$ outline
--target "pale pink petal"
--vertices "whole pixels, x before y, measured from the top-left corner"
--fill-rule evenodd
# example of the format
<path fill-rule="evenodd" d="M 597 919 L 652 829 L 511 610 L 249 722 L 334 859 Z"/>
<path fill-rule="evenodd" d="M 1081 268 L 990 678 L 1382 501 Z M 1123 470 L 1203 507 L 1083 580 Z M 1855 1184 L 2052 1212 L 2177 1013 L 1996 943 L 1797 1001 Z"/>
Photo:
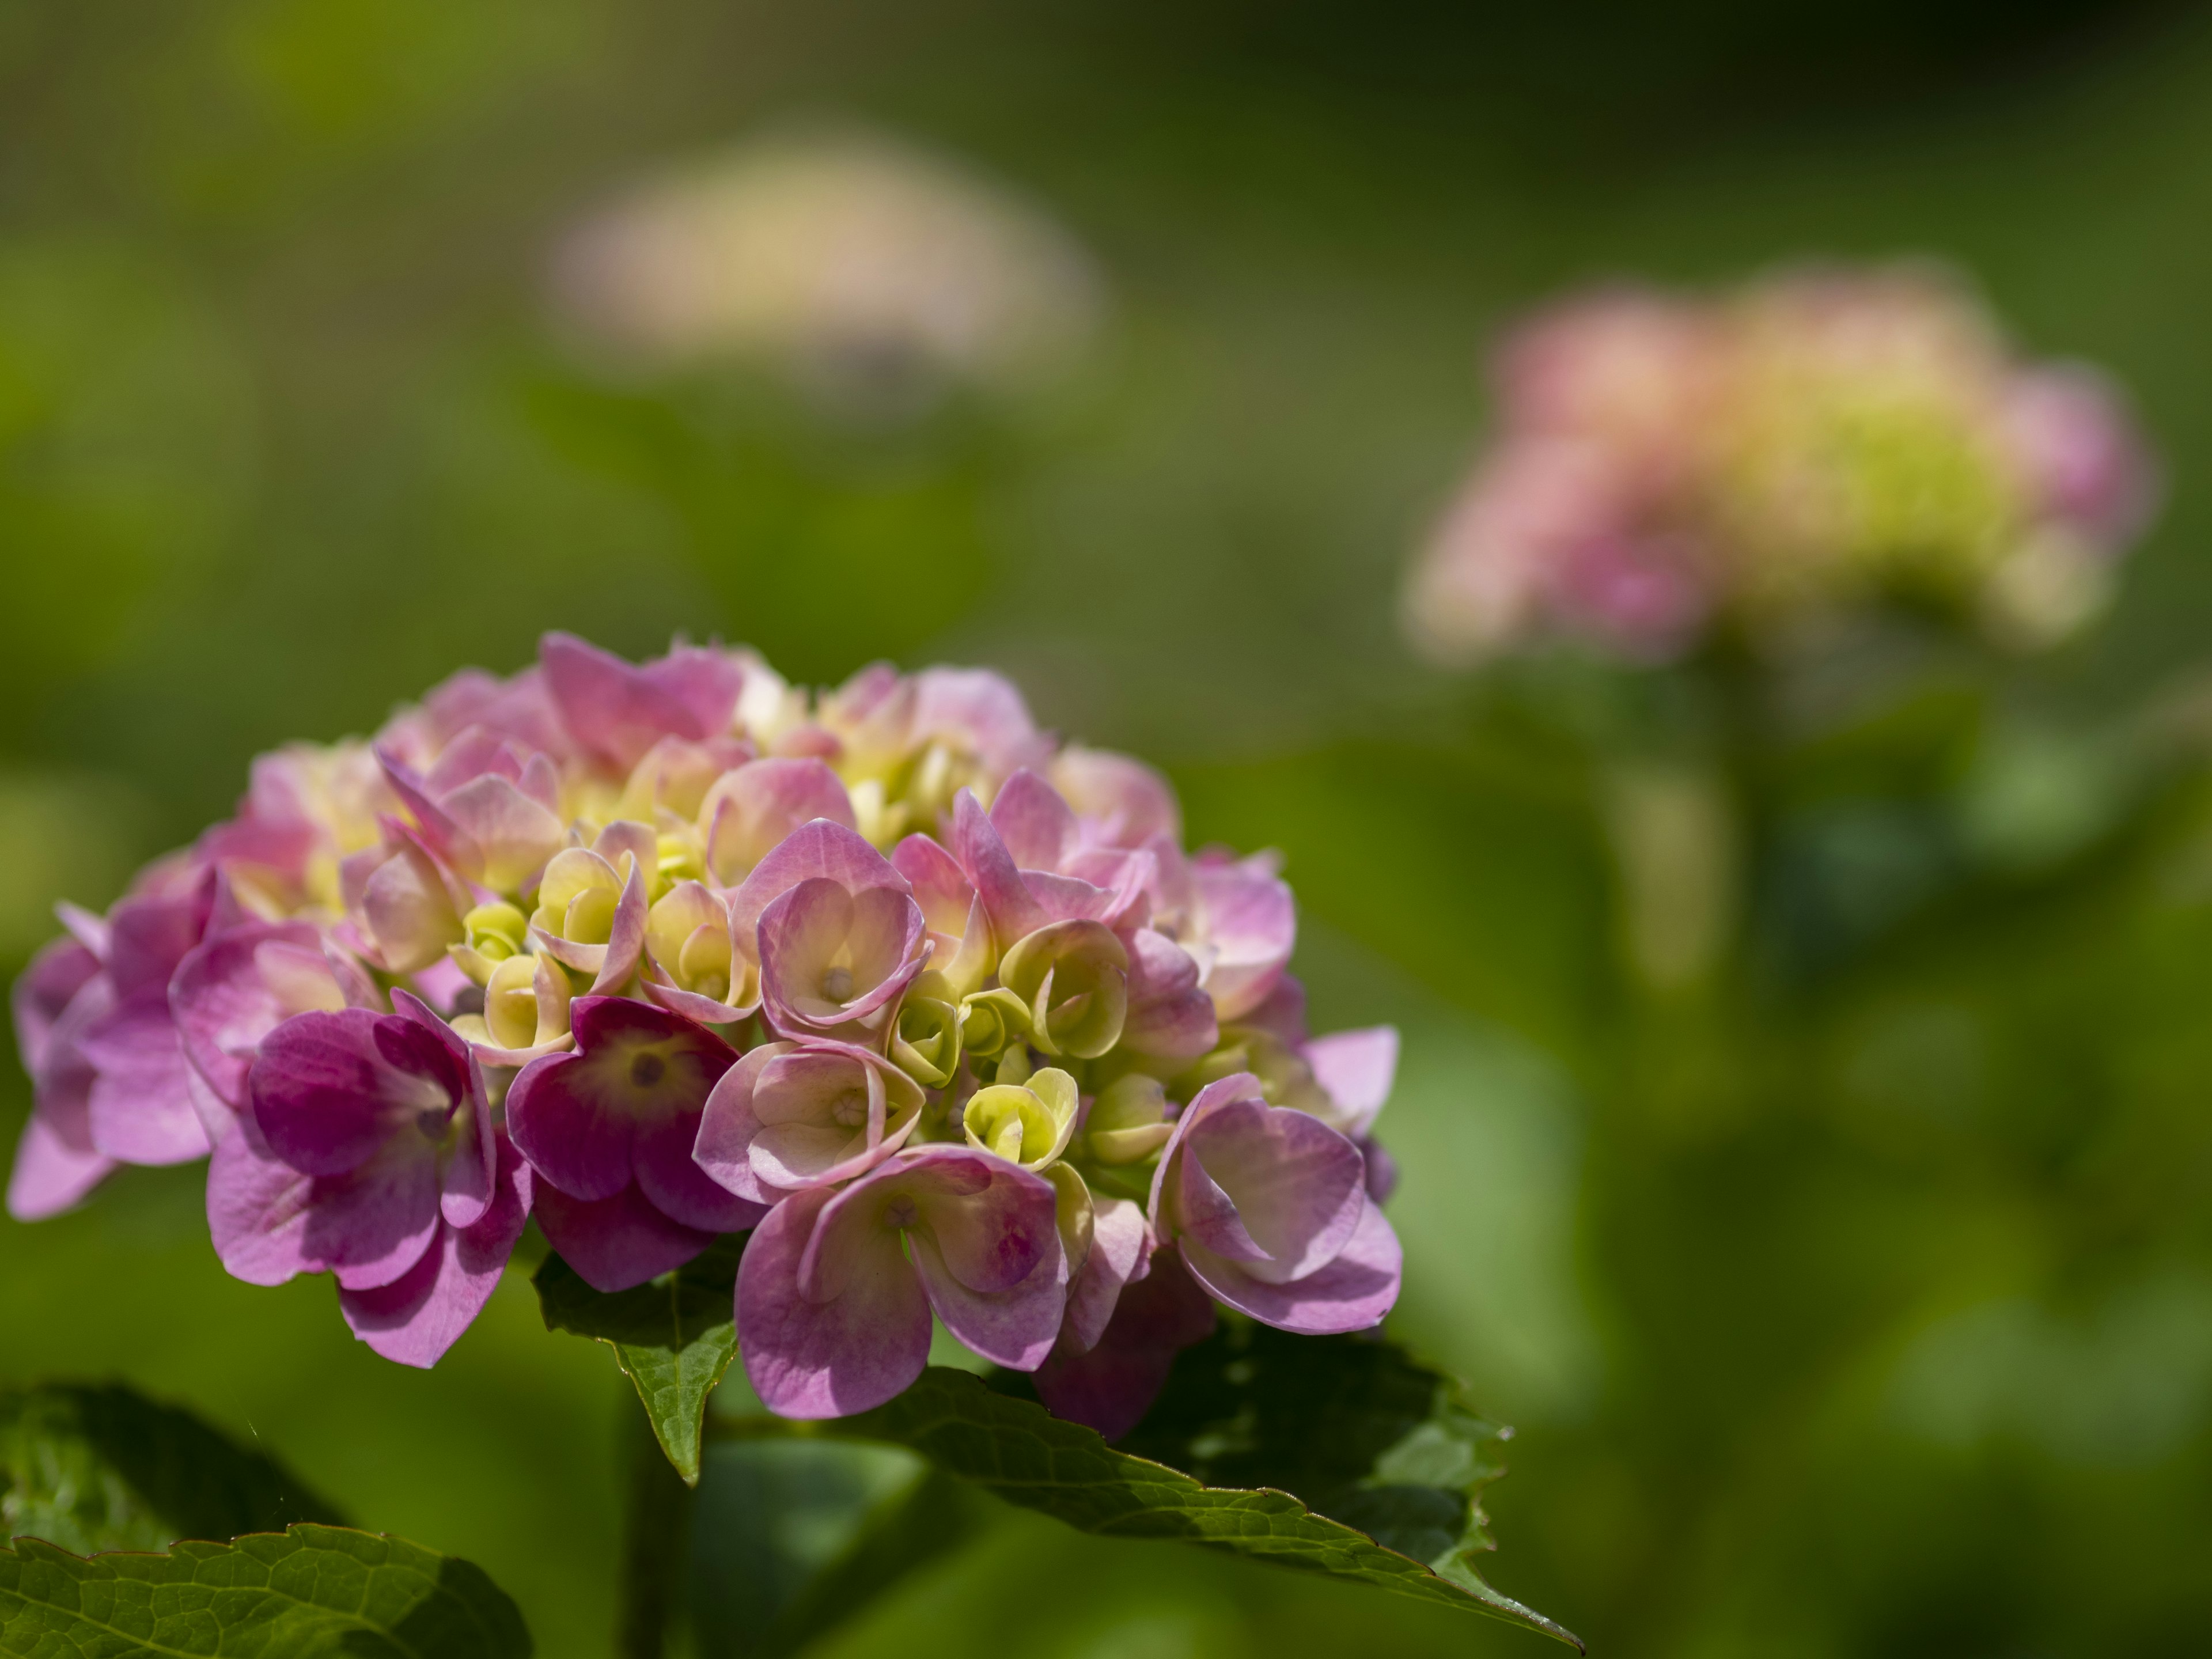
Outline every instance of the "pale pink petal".
<path fill-rule="evenodd" d="M 1214 1104 L 1179 1136 L 1186 1179 L 1200 1169 L 1232 1200 L 1242 1231 L 1265 1252 L 1266 1260 L 1246 1262 L 1249 1273 L 1279 1283 L 1310 1274 L 1343 1249 L 1365 1209 L 1364 1164 L 1357 1146 L 1315 1116 L 1249 1098 Z M 1183 1218 L 1193 1237 L 1225 1255 L 1238 1256 L 1186 1212 Z"/>
<path fill-rule="evenodd" d="M 817 818 L 854 830 L 856 823 L 848 791 L 832 769 L 817 757 L 757 759 L 726 775 L 712 787 L 700 810 L 708 824 L 707 860 L 714 880 L 726 887 L 742 880 L 799 828 Z"/>
<path fill-rule="evenodd" d="M 1058 872 L 1079 843 L 1075 814 L 1049 783 L 1025 769 L 1015 771 L 999 790 L 989 812 L 990 821 L 1018 868 Z"/>
<path fill-rule="evenodd" d="M 810 879 L 827 879 L 854 893 L 872 888 L 890 888 L 903 894 L 908 890 L 906 880 L 872 845 L 848 825 L 817 818 L 798 828 L 776 846 L 747 877 L 730 899 L 732 936 L 749 948 L 763 912 L 784 893 Z"/>
<path fill-rule="evenodd" d="M 956 860 L 942 845 L 926 835 L 908 835 L 894 850 L 890 862 L 908 882 L 930 930 L 957 939 L 963 934 L 976 893 Z"/>
<path fill-rule="evenodd" d="M 931 1335 L 930 1306 L 892 1229 L 884 1226 L 866 1206 L 866 1182 L 839 1193 L 826 1188 L 801 1192 L 780 1204 L 753 1232 L 740 1263 L 735 1297 L 736 1316 L 748 1379 L 769 1408 L 789 1419 L 826 1419 L 869 1409 L 896 1396 L 920 1376 L 927 1364 Z M 825 1225 L 841 1236 L 829 1253 L 842 1262 L 822 1300 L 811 1300 L 802 1290 L 802 1263 L 808 1254 L 823 1255 L 814 1237 Z"/>
<path fill-rule="evenodd" d="M 71 1208 L 116 1167 L 115 1162 L 91 1149 L 88 1134 L 82 1146 L 72 1144 L 62 1128 L 42 1114 L 34 1113 L 25 1123 L 9 1176 L 6 1200 L 8 1213 L 20 1222 L 46 1219 Z"/>
<path fill-rule="evenodd" d="M 1204 938 L 1216 953 L 1206 982 L 1221 1018 L 1231 1021 L 1261 1005 L 1279 978 L 1295 945 L 1295 910 L 1289 887 L 1279 879 L 1238 865 L 1198 867 L 1196 879 L 1205 915 Z"/>
<path fill-rule="evenodd" d="M 559 817 L 503 776 L 484 775 L 463 785 L 439 802 L 443 811 L 465 839 L 473 855 L 465 874 L 500 892 L 515 893 L 529 886 L 550 859 L 566 843 L 565 827 Z"/>
<path fill-rule="evenodd" d="M 933 1310 L 951 1334 L 975 1354 L 1012 1370 L 1034 1371 L 1051 1352 L 1062 1323 L 1066 1304 L 1066 1266 L 1056 1233 L 1025 1280 L 1008 1290 L 982 1292 L 970 1288 L 947 1265 L 931 1231 L 917 1229 L 909 1238 L 913 1267 L 920 1277 Z"/>
<path fill-rule="evenodd" d="M 1152 928 L 1139 928 L 1122 935 L 1130 958 L 1127 1006 L 1121 1041 L 1136 1053 L 1163 1059 L 1194 1060 L 1212 1050 L 1219 1038 L 1213 1002 L 1201 987 L 1199 963 L 1185 949 Z"/>
<path fill-rule="evenodd" d="M 310 923 L 252 923 L 211 936 L 183 959 L 170 982 L 167 1001 L 188 1059 L 220 1098 L 234 1110 L 246 1106 L 247 1072 L 262 1039 L 283 1020 L 315 1005 L 297 1001 L 299 988 L 289 970 L 297 966 L 319 970 L 331 1001 L 339 1001 L 337 984 L 321 954 L 316 930 Z M 276 958 L 270 948 L 300 951 L 306 958 Z M 276 979 L 262 971 L 264 959 L 276 967 Z"/>
<path fill-rule="evenodd" d="M 1387 1101 L 1394 1083 L 1399 1053 L 1399 1035 L 1395 1026 L 1381 1026 L 1330 1034 L 1305 1042 L 1299 1051 L 1343 1117 L 1338 1126 L 1355 1139 L 1367 1133 Z"/>
<path fill-rule="evenodd" d="M 1387 1315 L 1398 1297 L 1403 1259 L 1397 1238 L 1377 1206 L 1365 1204 L 1356 1230 L 1340 1253 L 1327 1265 L 1304 1278 L 1276 1285 L 1255 1277 L 1240 1265 L 1211 1254 L 1194 1241 L 1183 1241 L 1183 1254 L 1192 1273 L 1216 1299 L 1265 1323 L 1303 1334 L 1332 1334 L 1371 1328 Z"/>
<path fill-rule="evenodd" d="M 1060 1249 L 1053 1184 L 1034 1171 L 963 1146 L 935 1145 L 904 1153 L 892 1168 L 901 1189 L 913 1198 L 922 1228 L 931 1235 L 946 1272 L 963 1287 L 981 1293 L 1008 1291 L 1029 1279 L 1037 1263 L 1048 1261 Z"/>
<path fill-rule="evenodd" d="M 1153 769 L 1132 757 L 1111 751 L 1069 746 L 1054 758 L 1049 780 L 1077 814 L 1094 828 L 1097 839 L 1115 846 L 1138 848 L 1156 834 L 1180 842 L 1182 830 L 1180 811 L 1170 784 Z"/>
<path fill-rule="evenodd" d="M 725 1073 L 711 1091 L 704 1107 L 694 1146 L 694 1159 L 708 1176 L 738 1196 L 758 1202 L 769 1202 L 772 1195 L 762 1189 L 753 1171 L 748 1152 L 762 1125 L 753 1104 L 758 1077 L 769 1062 L 791 1051 L 793 1044 L 770 1042 L 750 1049 Z"/>
<path fill-rule="evenodd" d="M 728 732 L 743 683 L 743 668 L 733 658 L 718 650 L 678 646 L 662 659 L 636 667 L 568 634 L 549 633 L 540 641 L 540 664 L 548 691 L 566 731 L 580 748 L 624 776 L 663 736 L 702 740 Z"/>
<path fill-rule="evenodd" d="M 89 1124 L 94 1146 L 106 1156 L 125 1163 L 161 1165 L 187 1161 L 205 1155 L 210 1144 L 190 1091 L 190 1068 L 169 1007 L 165 987 L 150 987 L 128 997 L 86 1031 L 77 1048 L 96 1073 L 88 1097 Z"/>

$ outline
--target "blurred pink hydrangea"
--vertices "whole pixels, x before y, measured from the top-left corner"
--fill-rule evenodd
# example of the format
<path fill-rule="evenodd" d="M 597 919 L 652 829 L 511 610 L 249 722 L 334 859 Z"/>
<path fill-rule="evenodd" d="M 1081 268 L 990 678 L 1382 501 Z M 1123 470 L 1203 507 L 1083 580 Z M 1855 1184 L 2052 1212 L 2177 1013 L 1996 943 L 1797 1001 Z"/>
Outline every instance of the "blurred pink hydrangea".
<path fill-rule="evenodd" d="M 1492 362 L 1498 429 L 1414 565 L 1404 596 L 1407 629 L 1427 655 L 1460 665 L 1547 639 L 1578 640 L 1632 662 L 1678 658 L 1720 629 L 1771 640 L 1824 616 L 1877 601 L 1905 603 L 1970 619 L 2005 646 L 2028 649 L 2063 637 L 2095 613 L 2109 594 L 2112 568 L 2148 520 L 2158 496 L 2156 471 L 2123 395 L 2104 375 L 2082 365 L 2025 362 L 2008 349 L 1982 307 L 1956 283 L 1924 267 L 1786 271 L 1709 299 L 1615 289 L 1571 299 L 1518 325 Z"/>
<path fill-rule="evenodd" d="M 392 1359 L 433 1364 L 481 1311 L 529 1218 L 589 1285 L 616 1292 L 682 1266 L 726 1233 L 750 1233 L 733 1303 L 749 1376 L 769 1406 L 790 1416 L 842 1415 L 881 1403 L 921 1372 L 934 1317 L 981 1355 L 1035 1373 L 1048 1404 L 1113 1434 L 1132 1425 L 1218 1301 L 1284 1329 L 1319 1334 L 1371 1328 L 1398 1295 L 1399 1246 L 1380 1209 L 1394 1177 L 1371 1130 L 1395 1072 L 1389 1029 L 1310 1038 L 1290 961 L 1296 914 L 1272 860 L 1184 851 L 1175 794 L 1151 768 L 1041 732 L 1014 686 L 981 670 L 868 668 L 834 692 L 796 690 L 750 653 L 684 646 L 641 666 L 557 633 L 510 679 L 465 670 L 394 716 L 374 739 L 264 756 L 236 816 L 147 871 L 104 918 L 77 909 L 15 987 L 16 1030 L 36 1098 L 8 1187 L 9 1212 L 28 1220 L 76 1204 L 116 1165 L 210 1159 L 206 1209 L 219 1259 L 249 1283 L 329 1272 L 356 1334 Z"/>

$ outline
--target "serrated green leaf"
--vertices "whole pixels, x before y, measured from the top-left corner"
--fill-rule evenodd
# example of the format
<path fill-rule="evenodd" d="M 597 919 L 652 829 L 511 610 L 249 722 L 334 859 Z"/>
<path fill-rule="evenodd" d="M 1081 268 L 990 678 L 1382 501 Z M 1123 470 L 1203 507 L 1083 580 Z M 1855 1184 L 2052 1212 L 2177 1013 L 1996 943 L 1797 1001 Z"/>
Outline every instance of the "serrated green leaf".
<path fill-rule="evenodd" d="M 1476 1453 L 1498 1432 L 1446 1399 L 1447 1382 L 1381 1343 L 1358 1344 L 1380 1356 L 1328 1357 L 1346 1339 L 1293 1339 L 1297 1352 L 1335 1382 L 1304 1390 L 1291 1382 L 1285 1406 L 1262 1401 L 1283 1378 L 1273 1363 L 1269 1387 L 1255 1386 L 1261 1364 L 1250 1352 L 1207 1345 L 1195 1354 L 1190 1396 L 1164 1398 L 1167 1425 L 1150 1443 L 1176 1443 L 1200 1468 L 1274 1468 L 1334 1481 L 1316 1486 L 1346 1514 L 1336 1516 L 1274 1485 L 1212 1486 L 1155 1459 L 1110 1446 L 1097 1434 L 966 1373 L 933 1366 L 906 1393 L 877 1410 L 819 1425 L 811 1431 L 906 1445 L 1000 1498 L 1101 1535 L 1181 1540 L 1345 1579 L 1521 1624 L 1581 1649 L 1571 1632 L 1491 1588 L 1469 1563 L 1469 1552 L 1489 1547 L 1474 1492 L 1501 1471 Z M 1314 1445 L 1310 1460 L 1261 1437 L 1261 1428 L 1297 1423 Z M 738 1435 L 810 1431 L 757 1419 L 728 1426 Z M 1384 1390 L 1376 1402 L 1358 1395 L 1361 1377 Z M 1234 1407 L 1228 1419 L 1209 1415 L 1209 1401 Z M 1402 1547 L 1389 1547 L 1357 1523 L 1370 1525 Z M 1464 1485 L 1425 1484 L 1443 1476 Z M 1209 1377 L 1227 1389 L 1217 1400 Z"/>
<path fill-rule="evenodd" d="M 595 1291 L 556 1255 L 549 1255 L 533 1277 L 546 1326 L 606 1342 L 635 1388 L 660 1447 L 688 1486 L 699 1480 L 702 1422 L 708 1398 L 722 1379 L 738 1347 L 733 1311 L 733 1283 L 744 1239 L 735 1236 L 720 1241 L 688 1265 L 647 1285 L 611 1295 Z"/>
<path fill-rule="evenodd" d="M 296 1521 L 342 1523 L 343 1516 L 270 1457 L 240 1446 L 184 1410 L 156 1404 L 122 1385 L 52 1383 L 0 1392 L 0 1538 L 31 1536 L 81 1555 L 114 1550 L 160 1550 L 181 1539 L 227 1540 L 246 1533 L 277 1531 Z"/>
<path fill-rule="evenodd" d="M 182 1654 L 219 1659 L 330 1659 L 368 1654 L 395 1659 L 529 1659 L 532 1641 L 514 1602 L 477 1567 L 395 1538 L 303 1523 L 281 1534 L 250 1534 L 227 1544 L 185 1542 L 162 1554 L 108 1553 L 87 1559 L 28 1538 L 0 1553 L 0 1654 L 15 1659 L 80 1655 L 104 1659 L 166 1659 Z"/>

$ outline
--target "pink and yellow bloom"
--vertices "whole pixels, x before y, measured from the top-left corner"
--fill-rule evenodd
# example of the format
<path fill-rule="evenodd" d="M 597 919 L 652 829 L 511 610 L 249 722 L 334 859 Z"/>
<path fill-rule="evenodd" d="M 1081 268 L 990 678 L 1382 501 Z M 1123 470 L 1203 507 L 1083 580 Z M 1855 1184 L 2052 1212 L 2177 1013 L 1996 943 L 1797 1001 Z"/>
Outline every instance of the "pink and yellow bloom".
<path fill-rule="evenodd" d="M 237 817 L 148 871 L 105 918 L 75 910 L 15 988 L 16 1030 L 37 1098 L 9 1188 L 15 1214 L 48 1215 L 81 1200 L 117 1164 L 209 1160 L 207 1215 L 223 1266 L 251 1283 L 327 1272 L 361 1340 L 404 1364 L 434 1363 L 483 1308 L 528 1218 L 587 1284 L 611 1293 L 654 1279 L 729 1234 L 750 1232 L 733 1304 L 749 1376 L 771 1408 L 799 1417 L 863 1410 L 903 1389 L 926 1364 L 933 1319 L 994 1364 L 1034 1372 L 1056 1409 L 1106 1428 L 1133 1424 L 1217 1302 L 1291 1330 L 1353 1330 L 1379 1322 L 1396 1297 L 1397 1245 L 1378 1209 L 1390 1176 L 1371 1133 L 1395 1060 L 1389 1031 L 1310 1037 L 1290 962 L 1297 917 L 1273 860 L 1185 851 L 1173 792 L 1139 762 L 1057 744 L 1003 679 L 979 670 L 869 671 L 811 698 L 746 653 L 688 645 L 640 666 L 558 634 L 521 675 L 457 674 L 367 741 L 265 757 Z"/>

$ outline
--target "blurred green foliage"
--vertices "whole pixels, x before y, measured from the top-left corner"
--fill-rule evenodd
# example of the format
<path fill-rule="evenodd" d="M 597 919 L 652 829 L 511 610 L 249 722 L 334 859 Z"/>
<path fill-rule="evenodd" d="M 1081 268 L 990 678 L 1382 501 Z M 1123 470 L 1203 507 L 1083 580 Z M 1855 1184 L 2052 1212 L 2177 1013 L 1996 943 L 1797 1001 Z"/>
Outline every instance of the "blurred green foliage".
<path fill-rule="evenodd" d="M 256 749 L 359 729 L 464 660 L 509 668 L 553 625 L 639 653 L 679 629 L 750 641 L 793 674 L 831 678 L 873 654 L 989 661 L 1016 673 L 1048 721 L 1168 762 L 1199 838 L 1285 848 L 1320 1022 L 1399 1021 L 1407 1066 L 1383 1130 L 1408 1173 L 1393 1212 L 1409 1249 L 1401 1334 L 1470 1376 L 1484 1408 L 1518 1425 L 1492 1578 L 1617 1655 L 2184 1651 L 2209 1620 L 2199 1546 L 2212 1524 L 2212 1133 L 2199 988 L 2212 962 L 2212 799 L 2182 737 L 2131 712 L 2197 655 L 2212 603 L 2201 471 L 2211 460 L 2212 29 L 2172 8 L 1814 7 L 1620 7 L 1583 27 L 1515 10 L 951 6 L 207 0 L 158 8 L 0 6 L 0 948 L 19 961 L 54 890 L 101 902 L 129 866 L 226 810 Z M 1500 319 L 1565 283 L 1626 272 L 1700 282 L 1790 256 L 1908 252 L 1958 260 L 2039 351 L 2098 358 L 2134 386 L 2171 467 L 2172 503 L 2104 634 L 2031 674 L 1936 658 L 1799 696 L 1747 735 L 1712 718 L 1749 698 L 1680 677 L 1632 687 L 1551 664 L 1475 690 L 1414 666 L 1392 630 L 1395 573 L 1480 428 L 1479 347 Z M 1030 406 L 953 404 L 881 430 L 823 422 L 774 385 L 611 380 L 562 353 L 538 289 L 552 236 L 636 169 L 827 105 L 947 147 L 1050 204 L 1097 252 L 1118 310 L 1088 374 Z M 595 1346 L 546 1333 L 520 1279 L 434 1373 L 392 1367 L 349 1340 L 324 1284 L 252 1290 L 218 1271 L 190 1171 L 127 1172 L 82 1214 L 0 1233 L 0 1377 L 124 1376 L 264 1443 L 356 1519 L 475 1560 L 520 1601 L 547 1656 L 606 1651 L 626 1389 Z M 818 1650 L 842 1654 L 1457 1652 L 1536 1639 L 1167 1547 L 1105 1543 L 1007 1510 Z M 1626 765 L 1640 758 L 1719 799 L 1735 831 L 1721 957 L 1663 986 L 1638 967 Z"/>

